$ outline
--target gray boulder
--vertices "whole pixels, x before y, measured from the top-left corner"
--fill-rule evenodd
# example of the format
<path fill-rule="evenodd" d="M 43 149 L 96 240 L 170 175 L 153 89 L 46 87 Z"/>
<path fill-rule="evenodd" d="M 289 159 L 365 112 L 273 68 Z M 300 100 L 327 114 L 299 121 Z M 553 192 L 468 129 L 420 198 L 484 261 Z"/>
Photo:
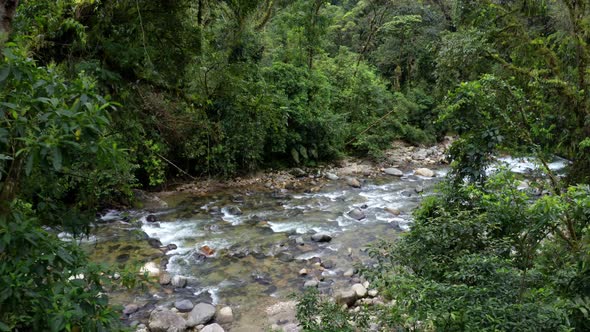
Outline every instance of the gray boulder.
<path fill-rule="evenodd" d="M 216 310 L 214 306 L 210 304 L 206 303 L 199 303 L 192 309 L 188 315 L 187 323 L 188 327 L 193 327 L 197 325 L 204 324 L 212 320 L 215 315 Z"/>
<path fill-rule="evenodd" d="M 204 327 L 200 332 L 225 332 L 225 331 L 219 324 L 215 323 L 213 324 L 211 324 Z"/>
<path fill-rule="evenodd" d="M 400 177 L 403 176 L 403 172 L 400 170 L 396 168 L 387 168 L 382 171 L 388 175 Z"/>
<path fill-rule="evenodd" d="M 311 239 L 315 242 L 329 242 L 333 239 L 332 238 L 329 234 L 325 233 L 316 233 L 311 236 Z"/>
<path fill-rule="evenodd" d="M 365 218 L 366 218 L 366 216 L 363 211 L 357 208 L 354 209 L 348 212 L 348 216 L 359 221 Z"/>
<path fill-rule="evenodd" d="M 175 313 L 169 310 L 157 311 L 155 310 L 150 314 L 149 323 L 148 325 L 151 332 L 182 332 L 186 331 L 187 327 L 187 322 L 181 317 Z"/>
<path fill-rule="evenodd" d="M 180 312 L 190 312 L 193 308 L 194 306 L 191 301 L 187 300 L 179 300 L 181 301 L 177 301 L 174 303 L 174 307 Z"/>

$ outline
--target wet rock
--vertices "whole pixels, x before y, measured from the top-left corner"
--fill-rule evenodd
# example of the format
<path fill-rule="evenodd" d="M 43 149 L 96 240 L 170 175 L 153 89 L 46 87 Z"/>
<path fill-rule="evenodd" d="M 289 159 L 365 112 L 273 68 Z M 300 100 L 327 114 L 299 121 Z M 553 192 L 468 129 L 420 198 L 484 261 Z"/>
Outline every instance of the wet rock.
<path fill-rule="evenodd" d="M 160 248 L 162 245 L 161 241 L 159 239 L 153 238 L 148 238 L 147 241 L 149 245 L 153 248 Z"/>
<path fill-rule="evenodd" d="M 319 284 L 319 281 L 314 279 L 313 279 L 305 282 L 303 286 L 305 288 L 317 288 Z"/>
<path fill-rule="evenodd" d="M 357 208 L 354 209 L 348 212 L 348 216 L 354 219 L 359 221 L 365 218 L 366 218 L 366 216 L 362 210 Z"/>
<path fill-rule="evenodd" d="M 426 177 L 434 177 L 435 175 L 434 171 L 431 170 L 427 168 L 419 168 L 414 171 L 415 176 L 416 175 Z"/>
<path fill-rule="evenodd" d="M 174 303 L 174 307 L 180 312 L 190 312 L 193 308 L 194 306 L 191 301 L 187 300 L 179 300 L 181 301 L 177 301 Z"/>
<path fill-rule="evenodd" d="M 243 214 L 243 213 L 239 207 L 235 206 L 230 206 L 228 207 L 227 208 L 227 212 L 232 215 L 238 216 Z"/>
<path fill-rule="evenodd" d="M 160 285 L 167 285 L 171 283 L 172 277 L 168 272 L 162 272 L 159 277 L 159 281 Z"/>
<path fill-rule="evenodd" d="M 390 207 L 383 209 L 387 212 L 388 212 L 393 215 L 397 216 L 401 214 L 401 211 L 399 209 L 395 208 L 388 208 Z"/>
<path fill-rule="evenodd" d="M 290 262 L 294 260 L 294 258 L 293 254 L 286 252 L 282 252 L 277 255 L 277 256 L 280 261 L 285 262 Z"/>
<path fill-rule="evenodd" d="M 201 324 L 205 324 L 212 320 L 214 316 L 216 311 L 214 306 L 210 304 L 206 303 L 199 303 L 192 309 L 188 315 L 187 324 L 188 327 L 193 327 Z"/>
<path fill-rule="evenodd" d="M 357 299 L 357 295 L 355 291 L 351 289 L 349 290 L 344 290 L 337 293 L 336 298 L 336 303 L 340 304 L 341 305 L 346 305 L 349 307 L 353 306 Z"/>
<path fill-rule="evenodd" d="M 166 246 L 168 250 L 176 250 L 178 248 L 176 244 L 169 244 Z"/>
<path fill-rule="evenodd" d="M 329 234 L 325 233 L 316 233 L 311 236 L 312 241 L 317 242 L 329 242 L 333 239 L 332 238 Z"/>
<path fill-rule="evenodd" d="M 368 209 L 369 206 L 367 204 L 363 204 L 362 206 L 361 204 L 361 209 L 364 209 L 362 210 L 367 209 Z"/>
<path fill-rule="evenodd" d="M 216 316 L 216 320 L 218 323 L 225 324 L 233 322 L 234 318 L 233 315 L 233 311 L 231 307 L 226 306 L 226 307 L 221 308 L 218 312 Z"/>
<path fill-rule="evenodd" d="M 350 288 L 354 291 L 355 291 L 357 298 L 363 298 L 367 296 L 367 290 L 365 286 L 361 284 L 355 284 Z"/>
<path fill-rule="evenodd" d="M 424 188 L 423 187 L 419 185 L 419 187 L 418 185 L 415 189 L 415 192 L 419 194 L 423 192 L 424 190 Z"/>
<path fill-rule="evenodd" d="M 212 256 L 215 252 L 215 250 L 211 248 L 210 247 L 205 245 L 200 248 L 200 250 L 204 255 L 208 256 Z"/>
<path fill-rule="evenodd" d="M 136 304 L 129 304 L 124 307 L 123 312 L 124 315 L 130 315 L 138 311 L 139 310 L 139 306 Z"/>
<path fill-rule="evenodd" d="M 298 245 L 300 245 L 300 246 L 305 244 L 303 237 L 300 236 L 295 239 L 295 243 Z"/>
<path fill-rule="evenodd" d="M 147 216 L 146 219 L 147 222 L 152 223 L 157 221 L 157 217 L 155 215 L 151 214 Z"/>
<path fill-rule="evenodd" d="M 405 190 L 400 193 L 400 194 L 405 197 L 411 197 L 412 195 L 413 194 L 409 191 Z"/>
<path fill-rule="evenodd" d="M 216 323 L 205 326 L 202 330 L 201 328 L 200 332 L 225 332 L 225 330 L 218 324 Z"/>
<path fill-rule="evenodd" d="M 334 263 L 333 262 L 329 260 L 326 260 L 321 262 L 320 266 L 326 269 L 332 269 L 334 267 Z"/>
<path fill-rule="evenodd" d="M 171 281 L 171 285 L 176 288 L 182 288 L 186 287 L 187 283 L 187 279 L 185 277 L 176 275 L 178 276 L 176 276 L 172 277 Z"/>
<path fill-rule="evenodd" d="M 148 325 L 151 332 L 181 332 L 186 331 L 187 327 L 187 322 L 181 317 L 175 313 L 169 310 L 165 310 L 161 311 L 152 311 L 150 316 Z"/>
<path fill-rule="evenodd" d="M 190 256 L 194 259 L 196 263 L 200 263 L 204 262 L 207 258 L 207 256 L 202 253 L 198 252 L 195 252 Z"/>
<path fill-rule="evenodd" d="M 403 172 L 400 170 L 396 168 L 387 168 L 383 170 L 384 173 L 388 175 L 400 177 L 403 176 Z"/>
<path fill-rule="evenodd" d="M 325 177 L 330 180 L 335 181 L 339 180 L 339 178 L 336 174 L 332 173 L 329 173 L 329 172 L 325 174 Z"/>
<path fill-rule="evenodd" d="M 256 272 L 251 275 L 251 276 L 254 282 L 255 282 L 262 285 L 269 285 L 272 283 L 272 279 L 268 275 L 260 273 L 256 273 Z"/>
<path fill-rule="evenodd" d="M 348 185 L 354 188 L 360 188 L 361 186 L 361 184 L 359 180 L 355 178 L 351 177 L 348 177 L 346 181 Z"/>

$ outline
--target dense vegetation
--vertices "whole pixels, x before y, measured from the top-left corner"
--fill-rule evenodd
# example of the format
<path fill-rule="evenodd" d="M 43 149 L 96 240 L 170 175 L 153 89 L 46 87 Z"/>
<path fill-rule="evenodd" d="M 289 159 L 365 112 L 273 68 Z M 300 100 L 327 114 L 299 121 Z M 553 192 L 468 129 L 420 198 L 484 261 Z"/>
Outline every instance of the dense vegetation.
<path fill-rule="evenodd" d="M 0 74 L 0 330 L 116 330 L 117 318 L 102 290 L 111 280 L 99 267 L 88 265 L 84 254 L 40 227 L 44 224 L 82 234 L 101 206 L 130 202 L 133 187 L 155 188 L 176 176 L 230 176 L 261 168 L 316 164 L 349 154 L 378 158 L 394 138 L 416 143 L 432 143 L 449 131 L 461 136 L 449 151 L 454 169 L 438 197 L 425 201 L 408 236 L 396 244 L 380 243 L 372 251 L 380 269 L 365 272 L 398 305 L 378 312 L 381 322 L 391 329 L 450 330 L 587 330 L 590 306 L 588 208 L 590 105 L 588 74 L 590 63 L 590 2 L 585 0 L 397 0 L 56 0 L 0 1 L 2 52 Z M 548 173 L 539 185 L 550 194 L 539 199 L 516 189 L 514 177 L 505 173 L 489 179 L 484 168 L 498 151 L 535 156 L 542 166 L 553 153 L 574 161 L 565 178 Z M 335 320 L 323 327 L 305 310 L 299 319 L 310 329 L 346 331 L 349 318 L 336 307 L 324 302 L 320 314 Z"/>

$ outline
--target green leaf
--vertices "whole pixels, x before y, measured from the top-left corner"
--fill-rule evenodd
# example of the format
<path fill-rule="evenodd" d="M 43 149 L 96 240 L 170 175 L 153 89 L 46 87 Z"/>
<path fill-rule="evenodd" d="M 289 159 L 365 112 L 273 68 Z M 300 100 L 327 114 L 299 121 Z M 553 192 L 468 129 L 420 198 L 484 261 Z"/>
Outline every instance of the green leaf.
<path fill-rule="evenodd" d="M 4 323 L 0 321 L 0 331 L 11 331 L 10 327 Z"/>
<path fill-rule="evenodd" d="M 30 153 L 27 159 L 27 161 L 25 167 L 25 172 L 27 176 L 30 176 L 34 163 L 34 153 Z"/>
<path fill-rule="evenodd" d="M 59 148 L 55 147 L 53 150 L 53 166 L 56 171 L 57 171 L 61 170 L 62 166 L 62 154 Z"/>
<path fill-rule="evenodd" d="M 6 66 L 1 69 L 0 70 L 0 82 L 3 82 L 8 76 L 10 72 L 10 67 L 8 66 Z"/>

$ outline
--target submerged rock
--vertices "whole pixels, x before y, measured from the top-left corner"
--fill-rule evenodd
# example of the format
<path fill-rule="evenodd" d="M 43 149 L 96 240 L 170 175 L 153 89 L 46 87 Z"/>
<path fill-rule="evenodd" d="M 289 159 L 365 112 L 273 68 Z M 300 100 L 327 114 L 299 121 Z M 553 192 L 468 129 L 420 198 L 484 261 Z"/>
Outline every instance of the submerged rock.
<path fill-rule="evenodd" d="M 389 208 L 384 208 L 385 211 L 388 212 L 393 215 L 397 216 L 401 214 L 401 211 L 399 209 L 395 208 L 391 208 L 387 207 Z"/>
<path fill-rule="evenodd" d="M 366 218 L 366 216 L 363 211 L 357 208 L 354 209 L 348 212 L 348 216 L 359 221 L 365 218 Z"/>
<path fill-rule="evenodd" d="M 185 277 L 181 276 L 174 276 L 173 278 L 172 276 L 171 282 L 172 286 L 176 288 L 182 288 L 186 287 L 187 283 L 187 279 Z"/>
<path fill-rule="evenodd" d="M 315 242 L 329 242 L 333 239 L 332 238 L 329 234 L 325 233 L 316 233 L 311 236 L 311 239 Z"/>

